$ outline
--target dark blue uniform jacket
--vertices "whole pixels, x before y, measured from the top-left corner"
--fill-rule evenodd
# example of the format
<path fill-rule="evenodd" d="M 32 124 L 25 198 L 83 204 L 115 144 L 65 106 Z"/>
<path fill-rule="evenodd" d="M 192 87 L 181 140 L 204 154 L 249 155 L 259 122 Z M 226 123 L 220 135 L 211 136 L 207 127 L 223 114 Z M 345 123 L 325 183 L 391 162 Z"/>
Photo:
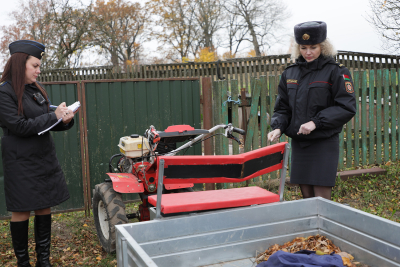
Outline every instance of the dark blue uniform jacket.
<path fill-rule="evenodd" d="M 55 113 L 48 110 L 47 104 L 40 104 L 33 99 L 33 94 L 41 91 L 33 84 L 25 85 L 25 91 L 23 97 L 23 114 L 18 115 L 18 100 L 10 82 L 4 82 L 0 87 L 0 127 L 2 127 L 4 135 L 1 139 L 2 158 L 4 173 L 4 186 L 7 210 L 10 211 L 30 211 L 52 207 L 61 203 L 69 198 L 67 186 L 61 167 L 57 158 L 54 144 L 51 134 L 47 132 L 42 135 L 37 134 L 53 125 L 57 120 Z M 61 122 L 51 130 L 58 131 L 67 130 L 73 126 L 74 122 L 73 119 L 67 126 Z"/>
<path fill-rule="evenodd" d="M 271 120 L 271 125 L 272 129 L 279 129 L 288 136 L 299 141 L 327 138 L 341 132 L 342 126 L 350 120 L 356 113 L 356 103 L 352 79 L 349 70 L 345 67 L 337 63 L 331 58 L 326 58 L 322 56 L 313 61 L 308 63 L 301 57 L 292 65 L 288 67 L 282 74 L 278 89 L 278 95 L 274 109 L 274 113 Z M 317 128 L 308 135 L 296 135 L 301 125 L 313 120 Z"/>

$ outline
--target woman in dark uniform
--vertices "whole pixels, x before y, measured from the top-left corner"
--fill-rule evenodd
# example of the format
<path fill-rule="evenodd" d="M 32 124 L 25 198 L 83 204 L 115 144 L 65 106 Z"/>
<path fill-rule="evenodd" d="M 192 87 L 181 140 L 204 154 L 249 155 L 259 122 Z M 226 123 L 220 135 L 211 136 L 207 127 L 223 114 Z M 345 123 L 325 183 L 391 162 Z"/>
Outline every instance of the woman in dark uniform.
<path fill-rule="evenodd" d="M 348 69 L 334 60 L 336 52 L 330 42 L 326 39 L 327 31 L 326 23 L 319 21 L 312 21 L 298 24 L 294 28 L 296 44 L 292 47 L 292 57 L 296 59 L 296 63 L 288 67 L 282 74 L 278 89 L 278 94 L 271 123 L 272 130 L 268 135 L 269 141 L 275 141 L 284 133 L 292 139 L 291 183 L 299 184 L 304 198 L 320 196 L 330 200 L 332 188 L 335 184 L 339 155 L 339 135 L 343 125 L 349 121 L 356 113 L 356 104 L 352 78 Z"/>
<path fill-rule="evenodd" d="M 2 158 L 4 170 L 4 184 L 7 210 L 12 212 L 10 227 L 14 249 L 18 262 L 18 266 L 30 266 L 28 251 L 28 227 L 30 212 L 35 211 L 34 225 L 37 259 L 36 266 L 51 266 L 49 260 L 50 255 L 51 219 L 50 208 L 69 199 L 69 195 L 65 179 L 56 155 L 54 143 L 49 132 L 39 135 L 38 133 L 48 128 L 62 118 L 62 122 L 52 129 L 56 131 L 68 130 L 74 125 L 74 113 L 66 107 L 65 103 L 60 104 L 54 112 L 50 112 L 47 93 L 41 85 L 35 81 L 40 72 L 41 59 L 44 53 L 45 46 L 37 41 L 21 40 L 9 44 L 11 56 L 7 62 L 0 83 L 0 125 L 4 134 L 1 140 Z"/>

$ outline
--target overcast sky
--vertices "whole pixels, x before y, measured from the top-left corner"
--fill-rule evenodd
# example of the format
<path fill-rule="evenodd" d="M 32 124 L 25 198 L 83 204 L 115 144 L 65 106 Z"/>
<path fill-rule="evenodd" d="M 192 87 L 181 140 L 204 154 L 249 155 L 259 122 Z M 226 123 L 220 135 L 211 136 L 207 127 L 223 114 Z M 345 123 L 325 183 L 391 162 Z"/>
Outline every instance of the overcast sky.
<path fill-rule="evenodd" d="M 280 0 L 286 3 L 288 11 L 291 15 L 286 22 L 286 34 L 293 36 L 293 28 L 297 23 L 314 20 L 323 21 L 327 22 L 328 37 L 332 42 L 337 50 L 344 50 L 360 52 L 377 53 L 386 53 L 381 48 L 382 42 L 374 28 L 366 21 L 367 13 L 369 13 L 369 0 Z M 0 19 L 0 25 L 7 25 L 12 22 L 8 14 L 17 9 L 19 5 L 17 0 L 0 0 L 0 5 L 2 12 Z M 287 52 L 290 42 L 288 37 L 282 44 L 275 46 L 271 52 Z"/>
<path fill-rule="evenodd" d="M 370 12 L 369 1 L 367 0 L 283 0 L 286 4 L 292 15 L 288 20 L 286 24 L 290 28 L 290 32 L 293 37 L 293 29 L 295 25 L 301 22 L 314 20 L 319 21 L 325 21 L 327 24 L 327 36 L 334 43 L 336 50 L 342 50 L 373 53 L 386 53 L 381 48 L 382 42 L 378 34 L 372 26 L 365 19 Z"/>

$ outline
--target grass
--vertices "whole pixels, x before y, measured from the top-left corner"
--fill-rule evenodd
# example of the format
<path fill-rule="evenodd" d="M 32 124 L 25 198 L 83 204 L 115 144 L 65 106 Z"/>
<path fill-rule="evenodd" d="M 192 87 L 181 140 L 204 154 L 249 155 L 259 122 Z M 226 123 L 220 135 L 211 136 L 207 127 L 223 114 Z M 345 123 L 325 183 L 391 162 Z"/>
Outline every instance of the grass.
<path fill-rule="evenodd" d="M 101 247 L 96 234 L 93 217 L 85 217 L 85 212 L 71 212 L 73 213 L 53 214 L 51 258 L 51 263 L 55 266 L 96 266 L 113 267 L 117 266 L 115 253 L 110 255 L 104 252 Z M 353 207 L 378 216 L 400 223 L 400 162 L 388 163 L 380 167 L 387 169 L 387 174 L 374 177 L 367 175 L 343 181 L 338 178 L 332 192 L 332 197 L 334 201 L 341 203 L 346 203 Z M 4 221 L 0 221 L 0 266 L 16 266 L 16 261 L 13 250 L 9 228 L 9 220 Z M 32 265 L 34 266 L 35 260 L 33 228 L 33 217 L 31 217 L 29 227 L 29 251 Z M 292 200 L 301 199 L 301 190 L 297 187 L 287 187 L 285 191 L 285 200 L 289 201 Z M 139 203 L 127 204 L 127 213 L 133 213 Z"/>
<path fill-rule="evenodd" d="M 332 191 L 332 200 L 339 203 L 347 204 L 354 208 L 391 220 L 400 223 L 400 161 L 393 163 L 389 162 L 379 167 L 387 170 L 387 174 L 378 176 L 366 175 L 349 179 L 345 181 L 341 180 L 339 176 L 336 180 L 336 184 Z M 300 189 L 297 186 L 295 187 L 285 189 L 285 200 L 294 200 L 302 198 Z"/>

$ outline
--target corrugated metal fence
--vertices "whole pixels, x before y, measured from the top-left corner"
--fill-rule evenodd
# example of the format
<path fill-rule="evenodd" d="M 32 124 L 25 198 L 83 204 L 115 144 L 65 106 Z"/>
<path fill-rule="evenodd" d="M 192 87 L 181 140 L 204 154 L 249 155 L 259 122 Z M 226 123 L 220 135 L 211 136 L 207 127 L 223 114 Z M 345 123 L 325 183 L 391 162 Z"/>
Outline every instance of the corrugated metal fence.
<path fill-rule="evenodd" d="M 117 81 L 113 80 L 107 81 L 91 81 L 84 84 L 82 91 L 86 105 L 84 112 L 87 125 L 87 149 L 88 153 L 87 170 L 90 175 L 89 188 L 93 189 L 96 184 L 103 182 L 109 169 L 109 160 L 112 155 L 120 153 L 117 146 L 121 137 L 137 133 L 143 135 L 146 129 L 151 125 L 160 130 L 164 130 L 170 125 L 188 124 L 196 128 L 201 128 L 200 115 L 200 91 L 199 80 L 191 78 L 184 80 L 179 79 L 173 80 L 135 80 Z M 201 146 L 194 146 L 188 150 L 187 154 L 201 155 Z M 124 194 L 125 201 L 139 198 L 136 194 Z"/>
<path fill-rule="evenodd" d="M 200 121 L 200 92 L 199 79 L 195 78 L 188 79 L 158 79 L 114 80 L 44 83 L 52 104 L 57 105 L 62 102 L 66 102 L 68 106 L 78 100 L 82 103 L 81 109 L 75 117 L 75 126 L 68 131 L 52 133 L 55 143 L 58 157 L 66 178 L 71 198 L 62 204 L 53 208 L 53 212 L 58 212 L 78 210 L 87 210 L 91 203 L 91 192 L 95 184 L 103 182 L 109 169 L 109 158 L 114 154 L 120 153 L 117 146 L 120 137 L 136 133 L 143 135 L 144 131 L 152 124 L 159 130 L 164 130 L 170 125 L 189 124 L 196 128 L 201 128 Z M 3 167 L 0 161 L 0 219 L 9 216 L 6 210 L 4 192 L 4 180 Z M 201 155 L 201 146 L 193 146 L 186 154 Z M 125 194 L 125 200 L 133 200 L 139 197 L 135 194 Z"/>

